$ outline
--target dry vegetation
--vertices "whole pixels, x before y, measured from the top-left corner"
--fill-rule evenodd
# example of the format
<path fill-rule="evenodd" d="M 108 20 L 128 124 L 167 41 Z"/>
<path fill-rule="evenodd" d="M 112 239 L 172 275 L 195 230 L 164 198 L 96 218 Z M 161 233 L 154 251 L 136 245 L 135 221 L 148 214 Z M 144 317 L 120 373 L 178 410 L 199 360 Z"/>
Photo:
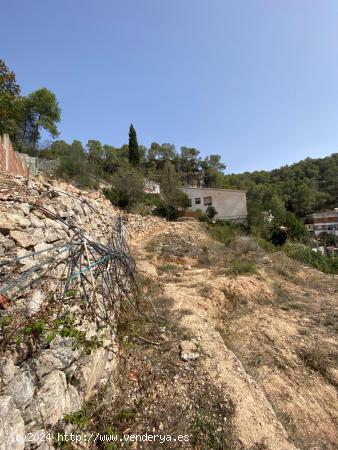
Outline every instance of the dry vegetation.
<path fill-rule="evenodd" d="M 139 316 L 129 317 L 120 329 L 122 373 L 119 394 L 114 393 L 115 400 L 108 409 L 100 400 L 90 406 L 89 427 L 100 424 L 100 431 L 130 432 L 159 431 L 169 434 L 189 434 L 190 441 L 186 448 L 246 450 L 271 449 L 334 450 L 338 439 L 337 428 L 336 392 L 338 380 L 337 359 L 337 311 L 338 283 L 336 278 L 305 267 L 278 252 L 267 253 L 255 241 L 243 235 L 233 235 L 225 245 L 209 238 L 203 224 L 177 223 L 168 224 L 147 240 L 133 241 L 133 249 L 141 274 L 146 303 L 142 303 L 145 314 L 156 318 L 151 320 Z M 199 358 L 184 362 L 179 355 L 181 341 L 196 342 Z M 168 443 L 167 448 L 181 448 Z M 100 448 L 113 448 L 101 443 Z M 156 448 L 150 445 L 138 448 Z"/>

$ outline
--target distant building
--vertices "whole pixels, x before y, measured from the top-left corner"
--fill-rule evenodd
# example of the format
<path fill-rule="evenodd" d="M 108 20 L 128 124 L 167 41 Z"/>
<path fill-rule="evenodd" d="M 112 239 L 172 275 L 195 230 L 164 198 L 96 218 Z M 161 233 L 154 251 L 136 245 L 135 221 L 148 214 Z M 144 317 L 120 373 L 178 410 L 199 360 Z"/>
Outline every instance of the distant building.
<path fill-rule="evenodd" d="M 309 232 L 315 236 L 317 236 L 323 233 L 330 234 L 338 237 L 338 208 L 333 209 L 335 210 L 321 212 L 312 214 L 306 217 L 305 224 Z"/>
<path fill-rule="evenodd" d="M 209 205 L 213 205 L 217 211 L 216 220 L 228 220 L 242 223 L 246 221 L 247 217 L 246 191 L 242 190 L 223 189 L 196 187 L 181 187 L 180 189 L 187 194 L 191 202 L 190 211 L 195 212 L 199 210 L 206 211 Z"/>

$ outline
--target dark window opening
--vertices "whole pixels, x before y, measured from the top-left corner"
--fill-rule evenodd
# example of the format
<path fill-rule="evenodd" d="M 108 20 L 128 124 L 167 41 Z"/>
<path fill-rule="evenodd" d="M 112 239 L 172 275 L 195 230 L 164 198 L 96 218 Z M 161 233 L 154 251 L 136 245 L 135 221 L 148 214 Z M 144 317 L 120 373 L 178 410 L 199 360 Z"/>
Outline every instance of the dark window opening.
<path fill-rule="evenodd" d="M 205 206 L 210 205 L 212 205 L 212 197 L 204 197 L 204 204 Z"/>
<path fill-rule="evenodd" d="M 195 198 L 195 204 L 201 204 L 201 199 L 199 198 Z"/>

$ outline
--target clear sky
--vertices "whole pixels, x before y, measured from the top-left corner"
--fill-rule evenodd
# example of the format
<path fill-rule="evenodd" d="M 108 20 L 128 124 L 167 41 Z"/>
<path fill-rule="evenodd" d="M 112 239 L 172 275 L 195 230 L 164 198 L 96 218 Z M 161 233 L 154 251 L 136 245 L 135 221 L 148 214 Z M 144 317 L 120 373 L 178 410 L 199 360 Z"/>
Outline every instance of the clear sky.
<path fill-rule="evenodd" d="M 70 141 L 77 138 L 85 144 L 89 138 L 117 146 L 127 142 L 129 123 L 133 123 L 137 130 L 139 142 L 147 146 L 153 141 L 174 143 L 177 149 L 183 145 L 197 147 L 204 156 L 210 153 L 220 153 L 230 172 L 273 168 L 305 158 L 325 156 L 338 151 L 338 0 L 31 0 L 1 0 L 0 55 L 16 74 L 24 95 L 44 85 L 56 94 L 62 109 L 62 120 L 60 124 L 60 138 Z"/>

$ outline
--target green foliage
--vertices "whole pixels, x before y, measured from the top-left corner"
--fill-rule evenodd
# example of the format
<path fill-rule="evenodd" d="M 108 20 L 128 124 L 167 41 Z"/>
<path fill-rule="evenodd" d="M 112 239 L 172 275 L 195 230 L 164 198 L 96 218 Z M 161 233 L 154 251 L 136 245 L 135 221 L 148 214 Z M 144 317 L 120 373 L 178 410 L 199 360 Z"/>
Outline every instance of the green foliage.
<path fill-rule="evenodd" d="M 248 193 L 248 203 L 249 221 L 251 226 L 259 225 L 262 220 L 261 211 L 273 210 L 277 197 L 283 207 L 300 217 L 322 209 L 335 207 L 338 196 L 338 152 L 328 157 L 315 159 L 308 158 L 295 164 L 270 171 L 258 171 L 249 173 L 225 175 L 221 179 L 220 187 L 227 188 L 246 189 Z"/>
<path fill-rule="evenodd" d="M 109 200 L 115 205 L 129 211 L 143 200 L 144 196 L 143 190 L 144 186 L 144 179 L 141 173 L 135 168 L 128 165 L 123 165 L 114 174 L 112 178 L 112 189 L 104 189 L 104 193 Z"/>
<path fill-rule="evenodd" d="M 222 222 L 218 222 L 215 224 L 209 225 L 207 229 L 209 234 L 212 239 L 219 241 L 226 245 L 228 245 L 237 235 L 242 234 L 242 229 L 238 226 L 233 224 Z"/>
<path fill-rule="evenodd" d="M 311 249 L 301 244 L 289 243 L 291 244 L 287 244 L 283 247 L 283 251 L 290 257 L 305 264 L 309 265 L 325 273 L 334 274 L 338 274 L 338 258 L 336 257 L 331 258 L 323 255 L 317 252 L 312 251 Z"/>
<path fill-rule="evenodd" d="M 129 134 L 129 163 L 134 166 L 138 166 L 140 164 L 140 160 L 139 147 L 138 145 L 136 131 L 132 124 L 130 125 Z"/>
<path fill-rule="evenodd" d="M 231 274 L 238 275 L 255 274 L 257 273 L 257 269 L 255 263 L 237 260 L 231 263 L 229 271 Z"/>
<path fill-rule="evenodd" d="M 89 422 L 89 418 L 86 411 L 82 410 L 80 410 L 73 413 L 64 415 L 64 420 L 69 423 L 75 426 L 76 426 L 77 431 L 79 428 L 80 430 L 84 428 L 88 423 Z"/>
<path fill-rule="evenodd" d="M 20 96 L 20 88 L 16 81 L 16 77 L 14 72 L 10 71 L 3 60 L 0 60 L 0 135 L 7 132 L 13 140 L 18 130 L 18 123 Z"/>
<path fill-rule="evenodd" d="M 206 210 L 206 213 L 209 219 L 212 220 L 218 213 L 216 209 L 213 205 L 209 205 Z"/>
<path fill-rule="evenodd" d="M 164 203 L 163 208 L 163 215 L 165 215 L 169 218 L 173 216 L 176 209 L 180 208 L 184 209 L 190 206 L 190 201 L 187 195 L 178 188 L 179 182 L 175 168 L 175 166 L 169 161 L 165 161 L 162 171 L 161 184 L 161 192 L 163 199 Z"/>
<path fill-rule="evenodd" d="M 273 244 L 273 243 L 260 237 L 256 237 L 255 239 L 258 245 L 264 250 L 269 253 L 272 253 L 276 251 L 276 247 Z"/>

